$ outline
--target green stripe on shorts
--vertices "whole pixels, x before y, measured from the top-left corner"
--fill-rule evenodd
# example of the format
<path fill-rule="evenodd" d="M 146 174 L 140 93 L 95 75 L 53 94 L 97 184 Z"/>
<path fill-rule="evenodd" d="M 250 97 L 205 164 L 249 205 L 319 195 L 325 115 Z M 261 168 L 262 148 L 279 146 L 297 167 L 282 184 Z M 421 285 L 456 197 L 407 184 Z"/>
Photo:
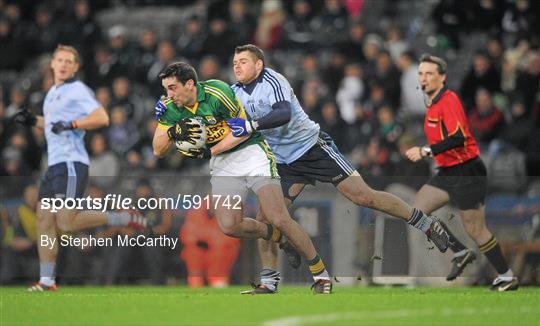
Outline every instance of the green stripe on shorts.
<path fill-rule="evenodd" d="M 278 174 L 275 156 L 269 147 L 266 143 L 267 142 L 259 142 L 258 144 L 265 153 L 270 163 L 270 175 L 273 179 L 274 178 L 278 177 L 279 174 Z"/>

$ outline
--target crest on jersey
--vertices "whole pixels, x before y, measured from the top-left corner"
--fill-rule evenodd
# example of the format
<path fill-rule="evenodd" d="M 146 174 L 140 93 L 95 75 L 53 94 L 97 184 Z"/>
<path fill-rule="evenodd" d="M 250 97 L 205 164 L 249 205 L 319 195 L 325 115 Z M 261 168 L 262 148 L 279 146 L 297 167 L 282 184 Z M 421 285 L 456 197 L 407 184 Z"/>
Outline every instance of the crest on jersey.
<path fill-rule="evenodd" d="M 206 115 L 208 116 L 204 116 L 205 120 L 207 120 L 209 124 L 213 124 L 212 125 L 217 123 L 217 121 L 215 117 L 211 115 Z"/>

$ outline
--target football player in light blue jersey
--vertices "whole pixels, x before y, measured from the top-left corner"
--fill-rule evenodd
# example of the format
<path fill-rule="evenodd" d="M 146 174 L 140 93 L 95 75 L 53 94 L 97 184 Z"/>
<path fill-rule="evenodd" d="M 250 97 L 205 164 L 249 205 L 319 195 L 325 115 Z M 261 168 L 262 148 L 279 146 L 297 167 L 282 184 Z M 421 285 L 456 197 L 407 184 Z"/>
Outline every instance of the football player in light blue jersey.
<path fill-rule="evenodd" d="M 59 45 L 53 54 L 50 66 L 53 73 L 54 84 L 45 97 L 43 108 L 44 116 L 36 116 L 27 110 L 21 110 L 14 117 L 15 121 L 29 127 L 33 126 L 44 130 L 48 151 L 48 168 L 41 179 L 39 192 L 40 204 L 37 208 L 37 216 L 38 250 L 40 262 L 40 281 L 27 290 L 40 292 L 56 290 L 55 272 L 58 249 L 57 228 L 64 232 L 72 232 L 107 224 L 112 225 L 129 225 L 141 230 L 146 227 L 146 219 L 134 212 L 113 213 L 96 211 L 78 211 L 73 209 L 61 208 L 56 213 L 52 207 L 52 199 L 80 198 L 84 194 L 88 177 L 89 156 L 84 145 L 85 130 L 97 129 L 109 125 L 109 118 L 107 112 L 97 101 L 92 91 L 83 83 L 75 79 L 75 75 L 79 68 L 79 55 L 77 50 L 71 46 Z M 44 240 L 48 240 L 46 246 Z"/>
<path fill-rule="evenodd" d="M 253 45 L 250 44 L 236 47 L 233 62 L 234 74 L 238 83 L 233 85 L 233 89 L 248 113 L 252 117 L 252 121 L 238 118 L 229 119 L 228 124 L 235 136 L 240 137 L 257 130 L 263 134 L 278 159 L 278 171 L 280 175 L 282 188 L 286 202 L 289 206 L 301 192 L 307 184 L 315 184 L 315 181 L 331 183 L 346 197 L 357 205 L 372 208 L 402 219 L 426 233 L 428 237 L 442 252 L 446 251 L 448 244 L 448 234 L 437 220 L 410 206 L 392 194 L 371 189 L 338 149 L 329 135 L 319 130 L 319 126 L 307 116 L 301 107 L 290 85 L 282 75 L 265 66 L 263 50 Z M 264 240 L 258 241 L 262 264 L 261 284 L 247 293 L 258 294 L 276 293 L 280 277 L 277 267 L 277 251 L 275 245 Z M 301 261 L 288 259 L 292 266 L 297 268 Z M 332 288 L 329 280 L 318 285 Z M 257 219 L 265 220 L 264 216 L 259 212 Z"/>
<path fill-rule="evenodd" d="M 239 82 L 231 86 L 249 115 L 259 124 L 263 123 L 263 127 L 259 128 L 274 152 L 278 164 L 289 164 L 295 161 L 317 143 L 320 131 L 319 125 L 310 119 L 302 108 L 289 83 L 282 75 L 269 68 L 265 68 L 261 71 L 256 80 L 245 86 Z M 264 123 L 270 119 L 276 119 L 268 127 Z"/>

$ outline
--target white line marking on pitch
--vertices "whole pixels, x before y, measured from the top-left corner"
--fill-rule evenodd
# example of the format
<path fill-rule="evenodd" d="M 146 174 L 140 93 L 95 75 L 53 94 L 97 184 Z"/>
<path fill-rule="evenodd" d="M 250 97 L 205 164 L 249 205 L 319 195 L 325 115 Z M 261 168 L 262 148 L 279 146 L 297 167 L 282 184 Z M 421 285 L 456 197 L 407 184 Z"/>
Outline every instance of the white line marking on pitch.
<path fill-rule="evenodd" d="M 498 309 L 490 308 L 479 309 L 469 308 L 459 309 L 445 308 L 440 310 L 426 309 L 421 310 L 407 309 L 395 310 L 373 311 L 346 312 L 315 315 L 298 316 L 286 317 L 263 322 L 262 326 L 294 326 L 314 323 L 333 322 L 343 320 L 358 320 L 363 318 L 370 319 L 390 319 L 407 317 L 412 316 L 426 316 L 441 315 L 445 316 L 462 315 L 477 315 L 500 314 L 506 313 L 506 311 Z M 527 313 L 534 313 L 538 314 L 538 309 L 523 307 L 516 311 L 512 312 Z"/>

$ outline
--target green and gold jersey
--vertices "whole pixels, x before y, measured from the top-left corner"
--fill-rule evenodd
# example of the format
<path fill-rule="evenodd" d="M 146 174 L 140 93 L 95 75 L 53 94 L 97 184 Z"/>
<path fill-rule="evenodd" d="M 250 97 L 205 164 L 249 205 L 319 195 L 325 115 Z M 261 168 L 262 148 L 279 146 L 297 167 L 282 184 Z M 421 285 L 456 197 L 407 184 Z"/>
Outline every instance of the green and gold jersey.
<path fill-rule="evenodd" d="M 192 108 L 185 106 L 179 109 L 170 99 L 164 100 L 167 109 L 159 120 L 159 127 L 164 128 L 168 128 L 175 125 L 179 121 L 185 118 L 195 118 L 199 120 L 206 126 L 207 140 L 206 144 L 210 147 L 216 144 L 229 134 L 230 130 L 225 121 L 236 117 L 245 119 L 249 119 L 242 105 L 228 84 L 218 80 L 209 80 L 204 82 L 199 82 L 196 84 L 197 94 L 196 102 Z M 256 131 L 251 134 L 250 138 L 226 152 L 236 151 L 249 145 L 254 144 L 264 144 L 264 138 L 260 132 Z"/>

